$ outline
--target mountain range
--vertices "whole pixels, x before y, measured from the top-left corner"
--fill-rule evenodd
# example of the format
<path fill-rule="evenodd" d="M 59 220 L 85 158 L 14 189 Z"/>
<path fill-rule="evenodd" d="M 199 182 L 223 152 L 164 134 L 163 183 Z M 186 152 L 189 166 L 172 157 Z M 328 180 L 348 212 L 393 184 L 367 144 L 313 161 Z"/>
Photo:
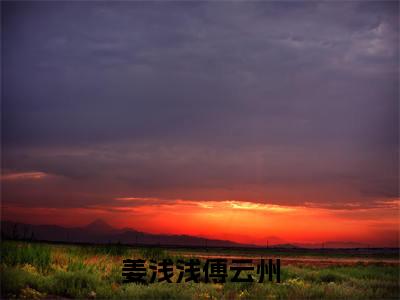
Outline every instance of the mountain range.
<path fill-rule="evenodd" d="M 154 234 L 137 231 L 130 228 L 116 229 L 103 220 L 98 219 L 82 227 L 64 227 L 56 225 L 36 225 L 5 221 L 1 221 L 1 232 L 2 238 L 17 239 L 22 239 L 57 242 L 84 243 L 93 243 L 97 244 L 112 243 L 118 243 L 132 245 L 152 245 L 175 246 L 210 247 L 262 247 L 252 244 L 242 244 L 227 240 L 210 239 L 186 235 L 176 235 Z M 301 248 L 367 248 L 368 245 L 359 243 L 335 241 L 327 241 L 329 242 L 311 244 L 297 243 L 291 244 L 282 242 L 278 244 L 270 245 L 271 248 L 284 248 L 288 249 Z"/>
<path fill-rule="evenodd" d="M 79 243 L 116 243 L 136 245 L 154 245 L 177 246 L 217 247 L 244 247 L 252 245 L 241 244 L 226 240 L 209 239 L 186 235 L 170 235 L 146 233 L 127 228 L 121 229 L 117 229 L 100 219 L 98 219 L 93 222 L 83 227 L 79 227 L 69 228 L 56 225 L 35 225 L 19 223 L 8 221 L 1 221 L 1 229 L 2 237 L 6 238 L 64 242 Z"/>

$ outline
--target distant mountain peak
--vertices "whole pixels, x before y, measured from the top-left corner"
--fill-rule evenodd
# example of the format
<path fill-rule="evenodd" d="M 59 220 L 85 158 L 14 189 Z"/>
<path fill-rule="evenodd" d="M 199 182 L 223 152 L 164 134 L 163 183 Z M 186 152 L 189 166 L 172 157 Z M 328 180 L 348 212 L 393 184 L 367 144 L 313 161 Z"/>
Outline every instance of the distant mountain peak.
<path fill-rule="evenodd" d="M 84 227 L 87 230 L 97 233 L 107 233 L 115 230 L 114 229 L 114 228 L 102 219 L 95 219 L 95 220 Z"/>

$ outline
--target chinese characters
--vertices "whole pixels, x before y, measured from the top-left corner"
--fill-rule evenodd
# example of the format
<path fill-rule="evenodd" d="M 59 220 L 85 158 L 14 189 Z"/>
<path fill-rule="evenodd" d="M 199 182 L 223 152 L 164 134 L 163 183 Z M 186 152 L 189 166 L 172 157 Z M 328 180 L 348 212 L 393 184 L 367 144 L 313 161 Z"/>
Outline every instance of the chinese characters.
<path fill-rule="evenodd" d="M 182 260 L 178 260 L 176 266 L 171 259 L 164 259 L 160 261 L 149 260 L 146 268 L 147 261 L 143 259 L 126 259 L 122 261 L 124 265 L 122 274 L 124 278 L 124 283 L 140 283 L 144 284 L 164 281 L 170 283 L 193 282 L 198 283 L 202 281 L 206 283 L 210 282 L 215 283 L 236 282 L 256 282 L 261 283 L 267 280 L 272 282 L 274 276 L 276 282 L 280 284 L 280 259 L 276 259 L 274 263 L 272 259 L 260 259 L 255 266 L 252 259 L 232 259 L 230 265 L 228 265 L 228 259 L 220 258 L 207 259 L 203 266 L 199 259 Z M 233 276 L 229 276 L 228 270 L 233 272 Z M 174 280 L 174 274 L 179 276 Z"/>

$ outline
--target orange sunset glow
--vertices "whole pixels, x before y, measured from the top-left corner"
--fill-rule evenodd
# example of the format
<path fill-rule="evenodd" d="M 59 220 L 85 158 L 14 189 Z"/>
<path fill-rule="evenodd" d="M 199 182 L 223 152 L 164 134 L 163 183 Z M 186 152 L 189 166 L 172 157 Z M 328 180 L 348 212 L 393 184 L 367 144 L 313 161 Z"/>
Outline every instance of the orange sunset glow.
<path fill-rule="evenodd" d="M 119 205 L 111 206 L 97 206 L 75 209 L 33 208 L 29 209 L 15 206 L 3 206 L 3 213 L 13 217 L 21 222 L 29 218 L 32 223 L 42 224 L 44 219 L 48 223 L 69 226 L 81 226 L 96 218 L 101 218 L 117 228 L 132 228 L 145 232 L 167 234 L 181 234 L 233 241 L 248 244 L 264 245 L 268 243 L 271 245 L 289 243 L 322 243 L 326 241 L 351 241 L 385 247 L 395 247 L 398 243 L 399 230 L 394 230 L 399 227 L 399 219 L 396 210 L 398 206 L 398 201 L 392 201 L 384 206 L 371 209 L 364 209 L 355 207 L 350 210 L 346 209 L 330 209 L 313 207 L 272 205 L 251 202 L 227 200 L 221 201 L 195 201 L 185 200 L 163 201 L 159 199 L 147 198 L 126 197 L 114 199 Z M 151 202 L 148 204 L 135 205 L 135 201 Z"/>

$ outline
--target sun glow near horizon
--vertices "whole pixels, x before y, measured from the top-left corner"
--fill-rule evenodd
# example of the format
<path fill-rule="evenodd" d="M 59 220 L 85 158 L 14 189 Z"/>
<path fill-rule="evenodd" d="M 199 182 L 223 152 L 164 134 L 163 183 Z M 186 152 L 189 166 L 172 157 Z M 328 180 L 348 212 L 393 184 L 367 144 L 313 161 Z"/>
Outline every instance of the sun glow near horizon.
<path fill-rule="evenodd" d="M 264 245 L 268 240 L 270 244 L 289 243 L 320 243 L 326 241 L 347 241 L 372 244 L 379 246 L 395 246 L 398 242 L 398 231 L 390 230 L 399 226 L 396 210 L 391 207 L 378 207 L 366 209 L 333 209 L 317 207 L 278 205 L 235 200 L 210 201 L 176 200 L 169 200 L 150 197 L 117 197 L 112 205 L 95 205 L 84 208 L 55 209 L 37 208 L 25 209 L 21 207 L 3 207 L 8 215 L 24 216 L 30 212 L 34 218 L 36 222 L 44 218 L 49 223 L 60 223 L 68 226 L 83 224 L 97 217 L 102 218 L 114 226 L 120 228 L 133 228 L 144 232 L 166 234 L 184 234 L 219 239 L 230 240 L 241 243 Z M 69 223 L 73 214 L 76 224 Z"/>

